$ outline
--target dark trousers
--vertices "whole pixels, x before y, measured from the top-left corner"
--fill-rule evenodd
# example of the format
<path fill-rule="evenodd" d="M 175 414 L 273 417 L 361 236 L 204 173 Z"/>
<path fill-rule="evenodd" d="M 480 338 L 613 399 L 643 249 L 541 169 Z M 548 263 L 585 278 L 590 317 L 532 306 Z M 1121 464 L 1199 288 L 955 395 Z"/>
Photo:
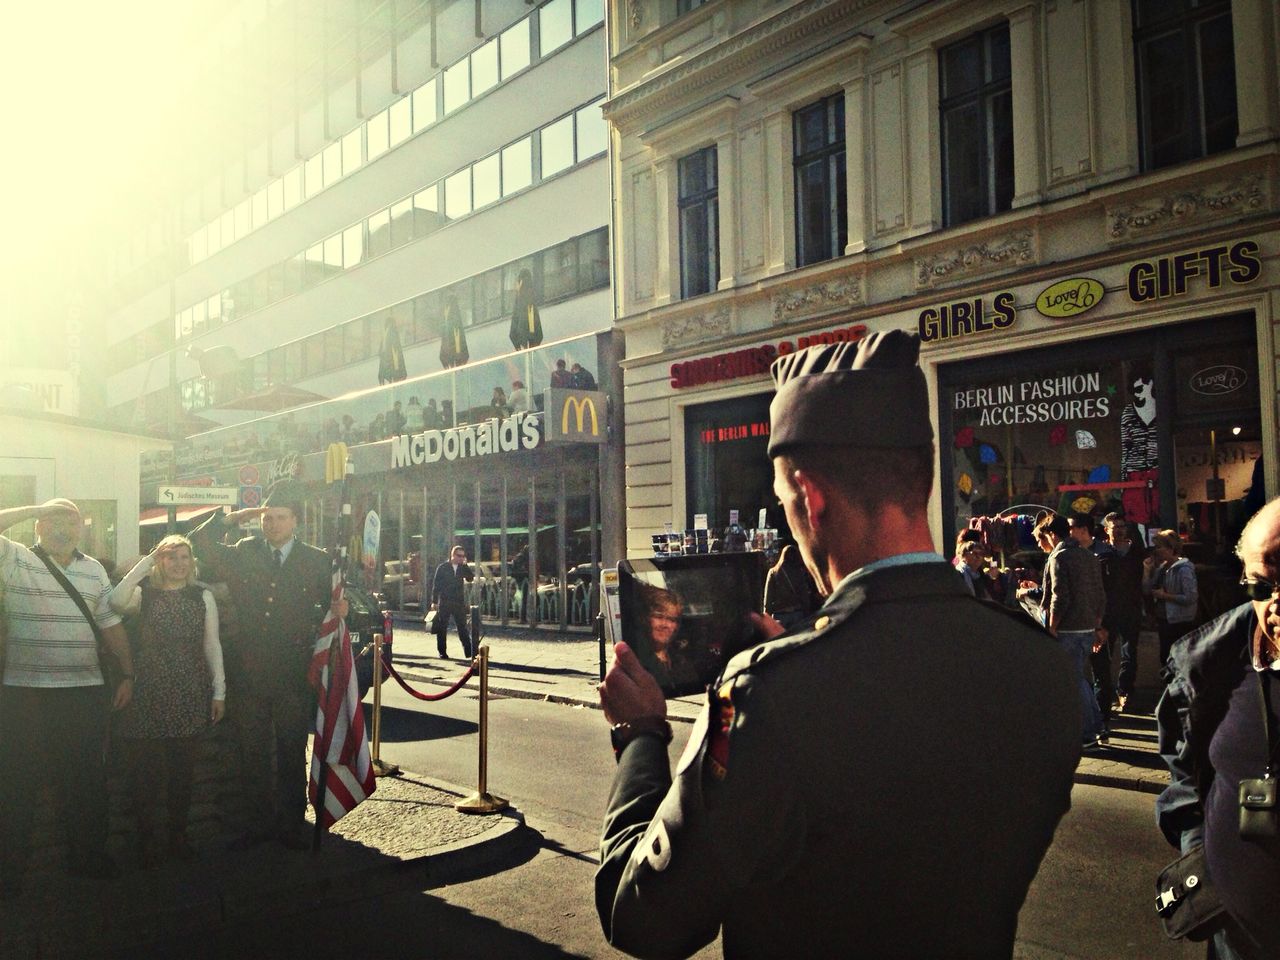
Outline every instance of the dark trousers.
<path fill-rule="evenodd" d="M 1113 637 L 1119 636 L 1120 642 L 1120 666 L 1116 684 L 1118 694 L 1128 697 L 1133 692 L 1138 666 L 1138 648 L 1141 625 L 1141 614 L 1135 611 L 1132 616 L 1117 618 L 1111 626 Z"/>
<path fill-rule="evenodd" d="M 316 699 L 314 692 L 300 682 L 295 686 L 270 688 L 254 686 L 243 691 L 233 704 L 238 726 L 245 793 L 250 805 L 248 833 L 262 836 L 300 828 L 305 822 L 308 773 L 305 760 L 306 741 L 315 723 Z"/>
<path fill-rule="evenodd" d="M 1113 714 L 1112 705 L 1115 695 L 1111 669 L 1111 653 L 1112 639 L 1110 635 L 1097 652 L 1090 653 L 1090 662 L 1093 675 L 1093 686 L 1094 694 L 1104 721 L 1110 720 Z"/>
<path fill-rule="evenodd" d="M 1159 649 L 1160 662 L 1162 673 L 1165 669 L 1172 644 L 1178 639 L 1191 631 L 1195 625 L 1194 621 L 1174 623 L 1161 620 L 1158 623 Z"/>
<path fill-rule="evenodd" d="M 468 625 L 469 611 L 466 605 L 461 603 L 451 604 L 438 604 L 434 625 L 438 652 L 440 657 L 446 657 L 446 640 L 449 618 L 454 620 L 465 657 L 469 658 L 473 657 L 473 647 Z"/>
<path fill-rule="evenodd" d="M 171 836 L 185 833 L 191 804 L 194 767 L 200 741 L 196 737 L 142 739 L 117 739 L 115 745 L 124 760 L 133 809 L 140 839 L 150 838 L 155 833 L 154 798 L 157 775 L 163 770 L 167 812 L 167 831 Z"/>
<path fill-rule="evenodd" d="M 85 687 L 51 688 L 4 687 L 0 692 L 0 867 L 6 876 L 21 877 L 29 857 L 33 818 L 40 783 L 49 782 L 53 787 L 59 822 L 65 828 L 70 865 L 88 862 L 105 852 L 108 810 L 104 757 L 108 716 L 103 685 Z"/>

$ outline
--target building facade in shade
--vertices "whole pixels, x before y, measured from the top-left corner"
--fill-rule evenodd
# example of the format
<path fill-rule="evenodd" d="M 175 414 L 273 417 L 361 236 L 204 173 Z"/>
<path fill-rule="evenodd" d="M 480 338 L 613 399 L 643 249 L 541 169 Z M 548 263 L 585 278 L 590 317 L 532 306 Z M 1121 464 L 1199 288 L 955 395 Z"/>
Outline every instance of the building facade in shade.
<path fill-rule="evenodd" d="M 498 567 L 528 543 L 508 542 L 497 512 L 528 508 L 527 471 L 519 505 L 504 492 L 483 528 L 465 508 L 446 524 L 422 491 L 469 503 L 497 495 L 476 483 L 517 481 L 505 471 L 519 457 L 498 450 L 482 476 L 457 464 L 412 462 L 395 470 L 360 448 L 389 449 L 393 438 L 477 423 L 481 407 L 504 419 L 520 411 L 539 421 L 558 358 L 580 366 L 587 393 L 612 386 L 594 335 L 611 328 L 607 130 L 600 111 L 605 89 L 604 9 L 601 0 L 455 0 L 319 6 L 287 0 L 243 3 L 223 20 L 226 62 L 252 64 L 254 89 L 238 102 L 255 110 L 245 129 L 192 130 L 217 157 L 203 161 L 166 214 L 115 262 L 118 305 L 105 321 L 106 407 L 115 421 L 170 429 L 178 439 L 175 474 L 185 484 L 237 485 L 249 505 L 282 470 L 316 486 L 314 537 L 325 514 L 323 457 L 312 456 L 330 442 L 345 442 L 362 468 L 356 510 L 378 509 L 384 522 L 372 579 L 432 566 L 455 538 Z M 585 505 L 598 502 L 599 458 L 591 445 L 567 492 L 544 475 L 533 498 L 575 521 L 567 548 L 552 534 L 534 550 L 541 577 L 564 581 L 566 559 L 585 564 L 601 555 L 601 515 Z M 146 241 L 156 230 L 171 241 L 158 269 Z M 509 525 L 513 536 L 528 538 L 528 519 Z"/>
<path fill-rule="evenodd" d="M 698 513 L 723 526 L 731 509 L 779 526 L 766 454 L 771 358 L 802 346 L 896 328 L 918 331 L 934 401 L 939 457 L 932 509 L 933 534 L 945 554 L 959 529 L 974 523 L 1015 536 L 1017 518 L 1045 509 L 1124 513 L 1145 529 L 1178 528 L 1199 563 L 1225 563 L 1245 515 L 1278 486 L 1276 418 L 1280 256 L 1277 135 L 1280 131 L 1276 5 L 1266 0 L 898 3 L 832 0 L 679 3 L 630 0 L 610 4 L 610 90 L 605 109 L 614 143 L 616 324 L 625 335 L 627 550 L 642 555 L 665 524 L 688 528 Z"/>

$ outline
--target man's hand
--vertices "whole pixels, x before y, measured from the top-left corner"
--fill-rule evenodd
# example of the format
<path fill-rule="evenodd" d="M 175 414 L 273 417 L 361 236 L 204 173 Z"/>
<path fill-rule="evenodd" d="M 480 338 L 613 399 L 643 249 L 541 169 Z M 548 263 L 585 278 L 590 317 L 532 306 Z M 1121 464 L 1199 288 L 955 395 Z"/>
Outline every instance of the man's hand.
<path fill-rule="evenodd" d="M 210 717 L 212 722 L 215 724 L 221 721 L 225 715 L 225 700 L 218 700 L 216 699 L 212 701 Z"/>
<path fill-rule="evenodd" d="M 667 712 L 665 698 L 656 680 L 643 666 L 627 643 L 620 641 L 614 645 L 614 660 L 604 679 L 597 688 L 605 718 L 611 725 L 636 720 L 642 717 L 665 717 Z"/>
<path fill-rule="evenodd" d="M 254 507 L 234 511 L 225 515 L 223 519 L 225 523 L 236 525 L 240 525 L 252 519 L 260 518 L 266 511 L 267 507 Z"/>
<path fill-rule="evenodd" d="M 335 603 L 331 604 L 331 611 L 339 619 L 346 619 L 349 611 L 349 602 L 345 596 Z"/>
<path fill-rule="evenodd" d="M 126 707 L 131 700 L 133 691 L 133 678 L 124 678 L 117 686 L 114 695 L 112 705 L 113 711 L 118 711 Z"/>

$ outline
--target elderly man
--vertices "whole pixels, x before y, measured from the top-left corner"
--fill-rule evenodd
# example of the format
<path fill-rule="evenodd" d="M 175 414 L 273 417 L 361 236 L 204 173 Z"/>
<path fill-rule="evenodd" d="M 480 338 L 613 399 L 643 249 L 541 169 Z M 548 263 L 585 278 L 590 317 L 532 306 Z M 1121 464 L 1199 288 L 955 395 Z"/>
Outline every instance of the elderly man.
<path fill-rule="evenodd" d="M 0 593 L 4 598 L 3 684 L 0 700 L 0 897 L 18 896 L 29 857 L 33 807 L 31 782 L 49 778 L 56 787 L 60 821 L 66 829 L 69 850 L 68 869 L 71 874 L 104 880 L 118 875 L 117 867 L 105 851 L 108 809 L 103 758 L 104 737 L 108 724 L 108 698 L 113 709 L 122 709 L 132 697 L 133 668 L 127 638 L 120 619 L 107 603 L 112 584 L 101 564 L 78 550 L 84 522 L 75 503 L 57 498 L 42 505 L 0 510 L 0 531 L 34 518 L 38 543 L 34 550 L 0 535 Z M 114 691 L 106 689 L 97 634 L 107 653 L 115 659 L 122 674 Z M 80 604 L 59 581 L 60 575 L 78 595 Z"/>
<path fill-rule="evenodd" d="M 315 720 L 316 694 L 308 682 L 308 670 L 320 625 L 330 604 L 332 568 L 328 554 L 295 536 L 305 492 L 297 483 L 282 481 L 272 490 L 263 507 L 213 515 L 189 535 L 202 567 L 208 567 L 215 579 L 229 583 L 238 613 L 241 639 L 233 667 L 240 678 L 240 689 L 232 689 L 232 708 L 238 720 L 244 769 L 251 809 L 248 831 L 231 843 L 231 849 L 244 849 L 273 837 L 291 849 L 306 849 L 310 845 L 305 831 L 306 787 L 305 745 Z M 222 543 L 225 533 L 250 518 L 261 517 L 264 537 L 247 537 L 230 546 Z"/>
<path fill-rule="evenodd" d="M 604 824 L 595 902 L 610 943 L 637 956 L 684 957 L 722 933 L 725 957 L 1011 957 L 1020 906 L 1068 802 L 1081 743 L 1079 710 L 1068 661 L 1042 631 L 971 597 L 953 568 L 934 551 L 927 514 L 934 455 L 926 382 L 916 363 L 919 340 L 896 330 L 863 341 L 814 347 L 775 361 L 770 444 L 777 493 L 804 561 L 827 601 L 790 634 L 761 617 L 762 643 L 732 658 L 715 682 L 672 781 L 665 744 L 671 739 L 662 693 L 625 642 L 599 690 L 619 764 Z"/>
<path fill-rule="evenodd" d="M 1280 955 L 1280 914 L 1275 897 L 1280 888 L 1280 833 L 1274 779 L 1280 759 L 1280 543 L 1280 502 L 1279 498 L 1264 506 L 1246 525 L 1237 548 L 1248 601 L 1172 643 L 1169 665 L 1173 676 L 1157 707 L 1160 750 L 1171 768 L 1170 784 L 1157 800 L 1157 821 L 1168 841 L 1184 853 L 1203 843 L 1209 882 L 1217 890 L 1227 910 L 1224 928 L 1214 936 L 1218 960 L 1272 960 Z"/>

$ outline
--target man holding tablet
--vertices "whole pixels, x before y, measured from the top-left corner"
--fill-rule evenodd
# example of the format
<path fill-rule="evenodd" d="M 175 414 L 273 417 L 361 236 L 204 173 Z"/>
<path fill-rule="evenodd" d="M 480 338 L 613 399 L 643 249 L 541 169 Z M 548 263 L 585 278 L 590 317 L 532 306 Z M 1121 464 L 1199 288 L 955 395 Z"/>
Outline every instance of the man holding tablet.
<path fill-rule="evenodd" d="M 1045 632 L 969 595 L 959 574 L 935 551 L 926 516 L 935 455 L 926 381 L 917 364 L 919 340 L 897 330 L 854 342 L 812 347 L 775 361 L 769 450 L 778 494 L 804 561 L 827 600 L 790 632 L 760 617 L 761 643 L 733 657 L 715 682 L 672 781 L 666 745 L 670 737 L 662 691 L 624 642 L 599 690 L 619 764 L 605 819 L 595 898 L 604 931 L 612 945 L 640 956 L 689 956 L 722 932 L 724 956 L 1010 957 L 1021 903 L 1068 804 L 1080 746 L 1081 716 L 1068 661 Z"/>

